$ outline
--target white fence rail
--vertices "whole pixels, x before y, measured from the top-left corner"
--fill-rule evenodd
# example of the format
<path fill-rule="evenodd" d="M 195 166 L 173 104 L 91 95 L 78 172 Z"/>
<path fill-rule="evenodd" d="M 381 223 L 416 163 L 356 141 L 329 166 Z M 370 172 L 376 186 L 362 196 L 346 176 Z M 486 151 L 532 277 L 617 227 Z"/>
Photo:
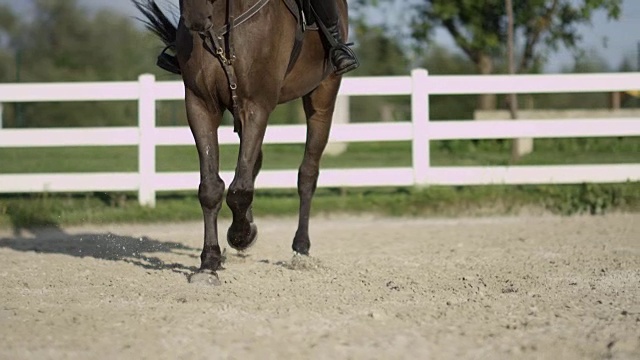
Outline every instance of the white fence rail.
<path fill-rule="evenodd" d="M 332 128 L 330 142 L 412 141 L 412 168 L 322 169 L 318 185 L 329 187 L 458 185 L 573 183 L 640 181 L 640 164 L 537 166 L 431 167 L 428 143 L 434 140 L 469 139 L 508 139 L 524 137 L 543 138 L 576 137 L 640 136 L 640 119 L 572 119 L 500 121 L 457 121 L 429 122 L 429 95 L 499 93 L 605 92 L 640 88 L 640 73 L 612 74 L 486 76 L 429 76 L 426 70 L 415 69 L 410 76 L 390 77 L 344 78 L 340 94 L 345 96 L 388 95 L 411 95 L 412 117 L 410 123 L 337 124 Z M 198 172 L 156 172 L 156 147 L 163 145 L 192 145 L 193 140 L 188 127 L 168 128 L 156 127 L 156 101 L 183 99 L 184 91 L 181 82 L 156 82 L 152 75 L 142 75 L 137 82 L 34 84 L 0 84 L 0 102 L 83 101 L 137 101 L 139 105 L 139 127 L 63 129 L 0 129 L 0 147 L 112 146 L 133 145 L 139 148 L 139 170 L 135 173 L 0 174 L 0 193 L 99 191 L 138 191 L 141 204 L 154 206 L 156 191 L 197 189 L 199 178 Z M 304 125 L 275 125 L 268 128 L 264 143 L 304 143 L 306 132 Z M 296 186 L 297 170 L 263 170 L 257 180 L 256 186 L 262 188 L 292 188 Z M 220 144 L 238 143 L 232 127 L 220 128 Z M 230 183 L 233 172 L 222 172 L 225 183 Z"/>

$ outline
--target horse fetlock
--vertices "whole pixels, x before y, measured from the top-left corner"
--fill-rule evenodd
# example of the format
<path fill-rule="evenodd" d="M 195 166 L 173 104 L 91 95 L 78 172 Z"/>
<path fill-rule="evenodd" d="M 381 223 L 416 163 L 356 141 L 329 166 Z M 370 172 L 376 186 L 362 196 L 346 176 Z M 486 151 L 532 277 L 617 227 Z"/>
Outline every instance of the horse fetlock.
<path fill-rule="evenodd" d="M 215 271 L 223 269 L 222 265 L 224 261 L 224 257 L 222 256 L 219 245 L 214 248 L 210 249 L 205 248 L 202 252 L 200 257 L 201 259 L 201 264 L 200 269 L 201 271 L 206 270 Z"/>
<path fill-rule="evenodd" d="M 228 205 L 234 213 L 234 215 L 237 213 L 245 213 L 253 201 L 254 189 L 229 189 L 227 196 L 227 203 Z"/>

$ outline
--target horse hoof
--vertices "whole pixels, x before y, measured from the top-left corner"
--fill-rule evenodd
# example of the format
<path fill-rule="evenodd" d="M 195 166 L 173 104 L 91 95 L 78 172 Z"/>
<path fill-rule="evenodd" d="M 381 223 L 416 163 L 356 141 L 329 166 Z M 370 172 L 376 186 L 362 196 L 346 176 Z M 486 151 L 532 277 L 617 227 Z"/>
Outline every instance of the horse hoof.
<path fill-rule="evenodd" d="M 221 283 L 216 272 L 209 270 L 201 270 L 190 275 L 188 280 L 192 284 L 196 284 L 212 286 L 220 286 Z"/>
<path fill-rule="evenodd" d="M 254 245 L 257 240 L 258 230 L 257 232 L 257 227 L 254 223 L 250 223 L 249 229 L 248 236 L 242 236 L 243 232 L 238 232 L 233 230 L 233 227 L 229 229 L 227 236 L 228 244 L 229 242 L 230 247 L 238 251 L 244 251 L 248 249 Z"/>
<path fill-rule="evenodd" d="M 296 236 L 293 242 L 292 247 L 293 251 L 298 254 L 303 255 L 309 255 L 311 244 L 308 237 L 300 237 Z"/>
<path fill-rule="evenodd" d="M 292 248 L 295 254 L 301 255 L 304 256 L 308 256 L 309 254 L 310 246 L 306 246 L 302 245 L 304 246 L 293 246 Z"/>

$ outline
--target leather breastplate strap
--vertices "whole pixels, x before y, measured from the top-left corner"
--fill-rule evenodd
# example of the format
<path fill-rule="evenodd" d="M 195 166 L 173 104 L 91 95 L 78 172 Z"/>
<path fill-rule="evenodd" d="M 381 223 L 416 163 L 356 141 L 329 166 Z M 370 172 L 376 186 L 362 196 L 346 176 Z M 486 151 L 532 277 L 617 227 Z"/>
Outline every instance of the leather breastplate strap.
<path fill-rule="evenodd" d="M 238 114 L 237 78 L 233 64 L 236 59 L 233 42 L 232 31 L 235 27 L 240 25 L 259 12 L 270 0 L 259 0 L 251 7 L 236 19 L 234 15 L 234 0 L 227 0 L 227 17 L 225 25 L 216 30 L 213 25 L 208 29 L 199 33 L 203 40 L 208 51 L 212 53 L 220 62 L 226 75 L 228 81 L 231 98 L 231 109 L 234 120 L 234 132 L 240 132 L 240 124 Z"/>
<path fill-rule="evenodd" d="M 224 44 L 224 36 L 216 33 L 213 29 L 207 31 L 200 34 L 202 36 L 208 51 L 215 55 L 221 64 L 226 75 L 231 97 L 232 114 L 234 118 L 234 131 L 238 133 L 239 129 L 237 83 L 237 78 L 233 64 L 235 58 L 235 54 L 233 50 L 233 45 L 229 31 L 227 34 L 227 41 L 226 41 L 229 52 L 225 51 Z"/>

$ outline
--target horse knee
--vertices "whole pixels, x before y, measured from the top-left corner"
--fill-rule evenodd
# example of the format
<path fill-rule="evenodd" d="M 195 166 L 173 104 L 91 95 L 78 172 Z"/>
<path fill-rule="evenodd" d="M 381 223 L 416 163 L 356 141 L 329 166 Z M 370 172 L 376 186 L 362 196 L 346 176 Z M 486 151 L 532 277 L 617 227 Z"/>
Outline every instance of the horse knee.
<path fill-rule="evenodd" d="M 198 194 L 200 203 L 203 208 L 214 209 L 219 208 L 221 204 L 224 191 L 224 182 L 219 177 L 213 181 L 201 181 L 199 188 Z"/>

